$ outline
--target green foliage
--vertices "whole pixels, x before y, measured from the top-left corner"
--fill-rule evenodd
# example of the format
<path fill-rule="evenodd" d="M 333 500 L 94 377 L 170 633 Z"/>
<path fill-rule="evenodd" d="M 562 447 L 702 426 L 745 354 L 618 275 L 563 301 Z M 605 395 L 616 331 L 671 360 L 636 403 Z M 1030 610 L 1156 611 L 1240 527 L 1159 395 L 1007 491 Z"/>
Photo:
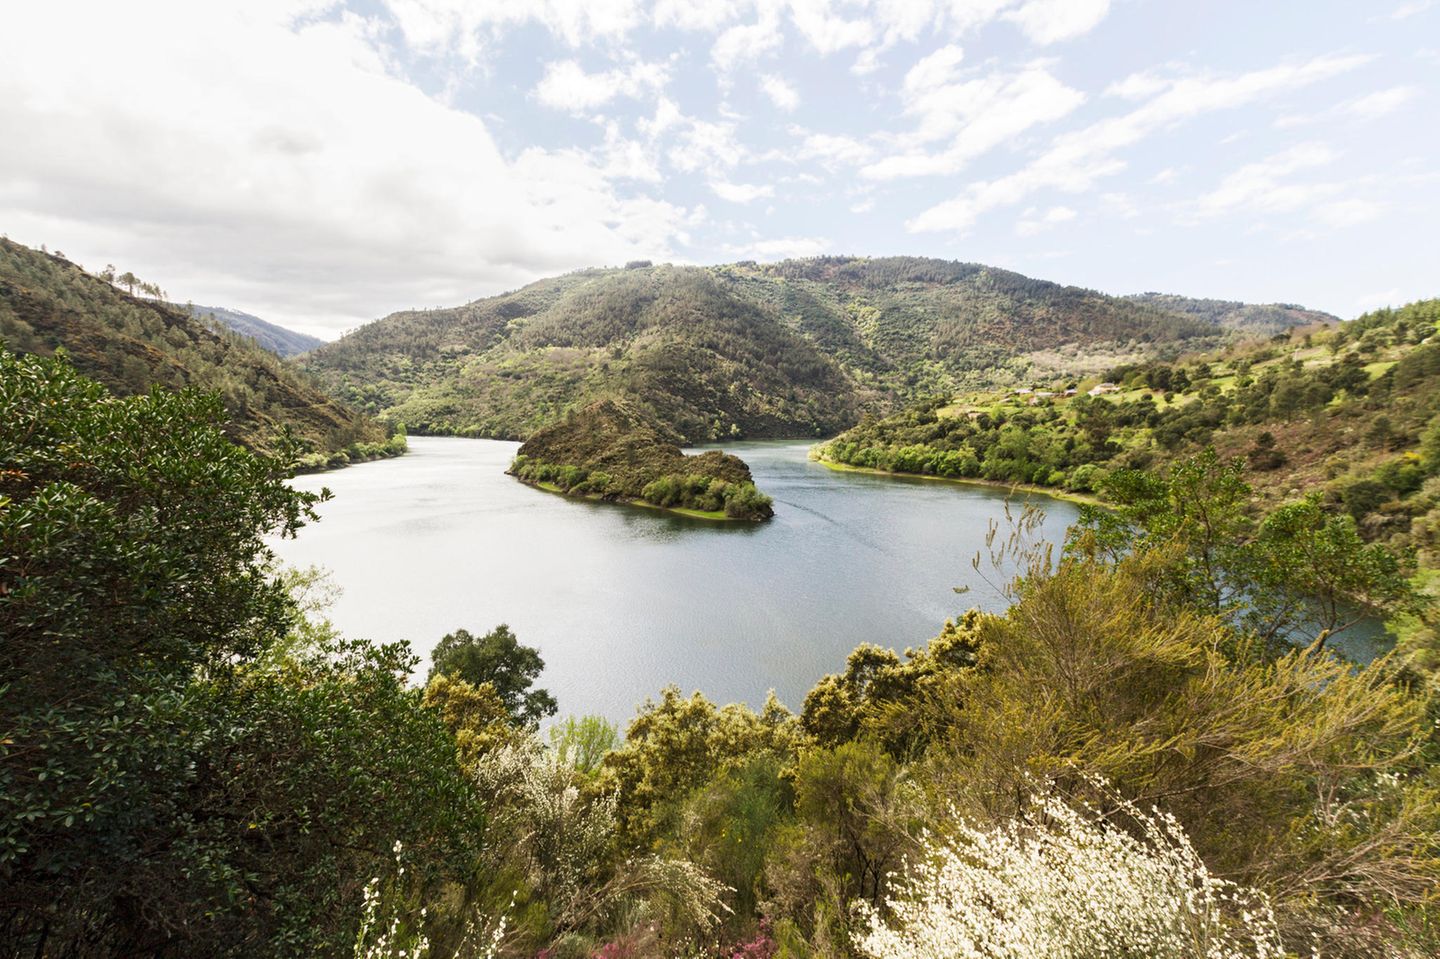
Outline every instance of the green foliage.
<path fill-rule="evenodd" d="M 714 780 L 721 772 L 745 762 L 750 756 L 763 753 L 785 756 L 791 752 L 799 736 L 794 717 L 772 697 L 759 715 L 739 703 L 717 707 L 698 692 L 685 699 L 673 685 L 663 690 L 659 702 L 647 701 L 629 725 L 624 746 L 607 755 L 602 766 L 603 781 L 617 788 L 620 799 L 618 814 L 622 835 L 643 846 L 680 822 L 683 804 L 694 790 Z"/>
<path fill-rule="evenodd" d="M 1282 505 L 1260 519 L 1250 507 L 1251 492 L 1240 459 L 1222 462 L 1212 448 L 1179 461 L 1163 474 L 1123 470 L 1111 474 L 1103 490 L 1113 508 L 1084 507 L 1080 524 L 1087 534 L 1072 539 L 1071 549 L 1099 550 L 1115 558 L 1138 549 L 1168 557 L 1160 587 L 1179 604 L 1234 621 L 1243 620 L 1256 636 L 1267 642 L 1303 636 L 1320 644 L 1367 616 L 1386 617 L 1411 609 L 1415 598 L 1395 556 L 1382 546 L 1363 543 L 1351 516 L 1325 511 L 1315 496 Z"/>
<path fill-rule="evenodd" d="M 0 931 L 14 949 L 40 955 L 273 956 L 340 953 L 353 941 L 361 887 L 399 838 L 416 850 L 411 876 L 422 885 L 463 874 L 480 832 L 475 795 L 454 761 L 454 740 L 405 683 L 413 661 L 402 649 L 339 643 L 322 624 L 298 625 L 307 612 L 289 589 L 315 583 L 311 574 L 276 578 L 265 537 L 291 534 L 310 518 L 317 496 L 290 489 L 282 463 L 235 446 L 220 429 L 224 411 L 214 395 L 164 389 L 117 400 L 58 358 L 0 355 L 0 671 Z"/>
<path fill-rule="evenodd" d="M 1101 492 L 1114 471 L 1144 471 L 1191 457 L 1213 445 L 1224 458 L 1243 456 L 1250 466 L 1254 495 L 1269 507 L 1294 497 L 1301 488 L 1318 495 L 1323 509 L 1350 513 L 1363 540 L 1384 543 L 1399 552 L 1414 546 L 1425 564 L 1440 556 L 1433 533 L 1440 525 L 1440 498 L 1425 483 L 1440 473 L 1440 343 L 1436 338 L 1440 299 L 1370 314 L 1296 338 L 1286 333 L 1263 345 L 1245 344 L 1182 364 L 1152 360 L 1113 368 L 1107 376 L 1122 388 L 1114 395 L 1030 396 L 1030 400 L 997 394 L 927 399 L 889 417 L 865 421 L 820 448 L 822 460 L 879 470 L 1041 485 L 1081 492 Z"/>
<path fill-rule="evenodd" d="M 1128 297 L 1175 313 L 1193 317 L 1218 327 L 1256 335 L 1282 334 L 1293 327 L 1337 321 L 1332 315 L 1291 304 L 1247 304 L 1236 301 L 1192 298 L 1168 294 L 1147 293 Z"/>
<path fill-rule="evenodd" d="M 520 644 L 508 625 L 502 624 L 479 638 L 462 628 L 445 635 L 432 651 L 431 681 L 441 675 L 467 682 L 473 687 L 488 685 L 499 698 L 512 722 L 520 726 L 535 727 L 541 719 L 555 714 L 557 707 L 554 697 L 544 689 L 531 689 L 535 680 L 543 670 L 544 662 L 535 648 Z"/>
<path fill-rule="evenodd" d="M 795 822 L 778 835 L 766 875 L 779 916 L 794 924 L 827 955 L 849 955 L 853 932 L 851 907 L 857 900 L 876 907 L 882 902 L 892 876 L 914 845 L 926 819 L 922 793 L 905 769 L 878 746 L 866 740 L 854 740 L 829 749 L 809 750 L 801 755 L 795 774 Z"/>
<path fill-rule="evenodd" d="M 580 717 L 571 716 L 551 727 L 549 734 L 551 745 L 559 762 L 572 768 L 584 775 L 589 775 L 597 772 L 605 756 L 619 746 L 620 738 L 617 726 L 600 716 L 589 715 Z"/>
<path fill-rule="evenodd" d="M 1332 914 L 1377 910 L 1392 902 L 1422 903 L 1440 874 L 1433 844 L 1422 838 L 1440 824 L 1433 777 L 1416 753 L 1426 736 L 1423 701 L 1403 690 L 1387 662 L 1360 669 L 1315 651 L 1296 649 L 1274 659 L 1235 636 L 1226 621 L 1168 598 L 1154 586 L 1169 575 L 1170 556 L 1142 547 L 1116 564 L 1092 554 L 1071 554 L 1053 573 L 1033 566 L 1010 611 L 979 623 L 979 669 L 954 678 L 950 694 L 933 702 L 951 729 L 935 788 L 1001 817 L 1024 813 L 1014 805 L 1026 782 L 1054 778 L 1065 789 L 1083 792 L 1092 777 L 1103 777 L 1143 808 L 1157 802 L 1180 819 L 1207 863 L 1265 888 L 1284 905 L 1294 926 L 1326 927 Z M 1417 857 L 1399 849 L 1422 849 Z"/>

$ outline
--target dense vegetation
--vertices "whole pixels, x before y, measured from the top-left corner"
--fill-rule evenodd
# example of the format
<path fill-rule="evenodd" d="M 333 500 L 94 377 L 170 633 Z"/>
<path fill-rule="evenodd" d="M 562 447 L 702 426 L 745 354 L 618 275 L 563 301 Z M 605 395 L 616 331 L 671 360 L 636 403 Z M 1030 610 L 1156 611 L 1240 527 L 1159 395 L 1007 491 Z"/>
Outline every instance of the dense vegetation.
<path fill-rule="evenodd" d="M 120 395 L 140 395 L 155 385 L 173 388 L 192 386 L 219 393 L 227 415 L 226 432 L 235 440 L 255 450 L 274 450 L 283 433 L 305 446 L 304 468 L 320 468 L 404 452 L 404 436 L 326 395 L 304 375 L 246 337 L 219 329 L 160 299 L 137 298 L 62 258 L 0 238 L 0 341 L 11 350 L 48 356 L 63 348 L 76 368 Z"/>
<path fill-rule="evenodd" d="M 567 494 L 621 502 L 635 502 L 717 518 L 760 520 L 773 516 L 770 498 L 756 490 L 749 468 L 740 458 L 714 450 L 687 456 L 642 412 L 627 402 L 606 399 L 570 413 L 557 422 L 538 431 L 521 446 L 509 472 L 524 482 L 556 489 Z"/>
<path fill-rule="evenodd" d="M 1248 334 L 1261 335 L 1274 335 L 1298 326 L 1337 322 L 1339 318 L 1327 313 L 1310 310 L 1295 304 L 1248 304 L 1237 301 L 1184 297 L 1170 294 L 1148 292 L 1128 297 L 1174 313 L 1193 317 L 1213 325 Z"/>
<path fill-rule="evenodd" d="M 362 879 L 389 864 L 393 843 L 404 842 L 415 883 L 462 882 L 472 869 L 483 818 L 474 787 L 454 767 L 452 738 L 405 684 L 412 660 L 403 648 L 366 646 L 308 629 L 261 539 L 269 533 L 290 534 L 311 518 L 315 499 L 284 484 L 287 464 L 236 446 L 221 428 L 228 418 L 218 396 L 159 388 L 121 400 L 76 374 L 65 359 L 0 355 L 0 720 L 0 954 L 70 956 L 229 956 L 337 954 L 353 940 Z"/>
<path fill-rule="evenodd" d="M 316 337 L 290 330 L 242 311 L 218 307 L 199 306 L 191 304 L 189 308 L 197 318 L 217 323 L 234 332 L 254 340 L 262 347 L 284 358 L 293 356 L 319 347 L 324 341 Z"/>
<path fill-rule="evenodd" d="M 185 389 L 117 399 L 58 359 L 0 355 L 0 841 L 0 952 L 31 956 L 227 956 L 866 957 L 1139 955 L 1168 957 L 1433 956 L 1440 945 L 1434 890 L 1440 882 L 1440 684 L 1421 659 L 1352 666 L 1326 650 L 1357 608 L 1433 622 L 1435 607 L 1406 583 L 1400 560 L 1383 545 L 1362 543 L 1353 517 L 1304 499 L 1267 509 L 1254 498 L 1240 466 L 1211 453 L 1177 460 L 1169 470 L 1113 473 L 1115 511 L 1087 510 L 1058 555 L 1036 542 L 1029 511 L 993 547 L 1020 564 L 1004 613 L 966 612 L 920 651 L 862 646 L 793 713 L 772 698 L 759 712 L 669 690 L 642 706 L 622 738 L 601 719 L 570 718 L 542 741 L 535 724 L 557 705 L 533 685 L 544 663 L 506 628 L 446 636 L 423 692 L 405 682 L 414 664 L 404 649 L 341 640 L 307 601 L 314 576 L 276 571 L 262 537 L 309 522 L 315 498 L 284 485 L 285 463 L 230 444 L 218 399 Z"/>
<path fill-rule="evenodd" d="M 1108 374 L 1120 389 L 1103 395 L 1087 396 L 1086 381 L 1057 381 L 1049 391 L 1058 395 L 970 394 L 926 401 L 892 417 L 865 422 L 822 448 L 821 456 L 843 464 L 903 472 L 1037 484 L 1084 492 L 1100 490 L 1112 471 L 1160 466 L 1213 445 L 1224 458 L 1241 457 L 1251 466 L 1257 492 L 1269 504 L 1303 490 L 1315 496 L 1323 508 L 1351 515 L 1366 538 L 1398 549 L 1417 548 L 1427 566 L 1440 565 L 1440 303 L 1432 300 L 1368 314 L 1353 321 L 1281 334 L 1268 341 L 1170 363 L 1152 362 L 1119 367 Z M 1065 386 L 1082 386 L 1074 398 L 1062 395 Z"/>
<path fill-rule="evenodd" d="M 1131 358 L 1165 355 L 1222 339 L 1221 327 L 1149 305 L 977 265 L 907 257 L 872 259 L 828 257 L 771 264 L 740 263 L 706 268 L 633 264 L 628 269 L 582 270 L 457 308 L 396 313 L 308 354 L 303 361 L 338 396 L 372 413 L 400 420 L 416 431 L 522 439 L 565 413 L 603 396 L 624 396 L 687 443 L 744 437 L 819 436 L 853 425 L 864 410 L 889 411 L 900 400 L 975 384 L 1011 382 L 1040 370 L 1082 374 Z"/>

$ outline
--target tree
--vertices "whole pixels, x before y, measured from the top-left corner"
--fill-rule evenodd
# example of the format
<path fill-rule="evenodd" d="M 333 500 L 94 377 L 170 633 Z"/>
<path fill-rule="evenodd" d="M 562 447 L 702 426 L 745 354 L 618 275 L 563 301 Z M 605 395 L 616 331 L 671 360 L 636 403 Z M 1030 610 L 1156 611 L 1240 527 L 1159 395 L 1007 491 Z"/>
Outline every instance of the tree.
<path fill-rule="evenodd" d="M 136 287 L 141 281 L 131 271 L 127 271 L 116 278 L 119 284 L 127 287 L 130 293 L 133 295 Z"/>
<path fill-rule="evenodd" d="M 464 680 L 474 686 L 487 684 L 493 688 L 516 725 L 532 727 L 557 711 L 557 702 L 547 690 L 530 688 L 544 668 L 544 662 L 535 648 L 520 644 L 506 623 L 501 625 L 479 638 L 462 628 L 443 637 L 432 652 L 431 679 L 440 674 Z"/>
<path fill-rule="evenodd" d="M 218 397 L 185 389 L 118 399 L 74 371 L 63 358 L 15 357 L 0 350 L 0 690 L 0 940 L 0 952 L 30 955 L 268 956 L 341 954 L 354 940 L 362 887 L 403 839 L 413 888 L 466 876 L 479 832 L 475 792 L 456 761 L 454 740 L 407 682 L 414 659 L 402 648 L 338 643 L 326 629 L 299 624 L 305 612 L 290 590 L 314 578 L 276 576 L 266 537 L 291 534 L 311 518 L 317 496 L 289 488 L 287 460 L 256 455 L 229 441 Z"/>
<path fill-rule="evenodd" d="M 550 740 L 558 761 L 573 768 L 581 774 L 590 775 L 597 772 L 604 757 L 621 744 L 617 726 L 600 716 L 589 715 L 577 718 L 570 716 L 550 729 Z"/>

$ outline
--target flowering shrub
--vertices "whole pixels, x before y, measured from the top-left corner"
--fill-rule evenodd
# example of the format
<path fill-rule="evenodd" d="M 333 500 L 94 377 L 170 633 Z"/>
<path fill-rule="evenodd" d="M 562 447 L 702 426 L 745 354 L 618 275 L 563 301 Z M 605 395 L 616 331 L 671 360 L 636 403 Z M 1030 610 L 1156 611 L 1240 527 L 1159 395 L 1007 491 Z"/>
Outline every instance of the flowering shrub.
<path fill-rule="evenodd" d="M 396 870 L 394 877 L 387 882 L 376 876 L 365 886 L 360 926 L 354 946 L 354 959 L 429 959 L 431 943 L 422 930 L 428 911 L 423 905 L 417 911 L 409 907 L 401 890 L 406 870 L 402 860 L 403 844 L 397 840 L 393 848 Z M 494 926 L 477 914 L 469 917 L 462 940 L 454 954 L 483 959 L 494 959 L 505 934 L 507 916 L 503 915 Z"/>
<path fill-rule="evenodd" d="M 1266 897 L 1212 876 L 1173 817 L 1157 812 L 1148 815 L 1122 802 L 1123 812 L 1139 826 L 1139 837 L 1105 821 L 1089 806 L 1074 807 L 1054 798 L 1036 799 L 1039 825 L 1015 821 L 988 830 L 959 822 L 951 842 L 927 837 L 927 858 L 903 881 L 887 904 L 890 918 L 863 904 L 859 905 L 866 927 L 855 943 L 862 953 L 875 959 L 1077 959 L 1106 956 L 1158 959 L 1281 959 L 1285 954 Z"/>

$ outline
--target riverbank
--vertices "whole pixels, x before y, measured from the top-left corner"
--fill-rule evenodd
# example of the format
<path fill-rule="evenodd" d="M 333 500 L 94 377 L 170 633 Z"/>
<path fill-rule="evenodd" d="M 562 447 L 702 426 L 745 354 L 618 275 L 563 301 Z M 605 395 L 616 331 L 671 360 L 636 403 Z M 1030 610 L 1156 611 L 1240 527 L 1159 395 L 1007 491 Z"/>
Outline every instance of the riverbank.
<path fill-rule="evenodd" d="M 568 492 L 554 483 L 530 481 L 510 473 L 511 476 L 523 485 L 568 498 L 626 506 L 634 506 L 706 521 L 732 523 L 761 522 L 755 519 L 729 516 L 722 511 L 705 511 L 676 507 L 666 507 L 635 498 L 614 498 L 592 493 L 578 493 Z"/>
<path fill-rule="evenodd" d="M 1105 506 L 1101 500 L 1092 495 L 1032 484 L 1021 484 L 975 478 L 949 477 L 884 470 L 841 463 L 827 458 L 812 448 L 809 455 L 811 460 L 838 472 L 851 472 L 895 478 L 910 478 L 970 486 L 977 486 L 1016 492 L 1031 493 L 1080 505 Z"/>

